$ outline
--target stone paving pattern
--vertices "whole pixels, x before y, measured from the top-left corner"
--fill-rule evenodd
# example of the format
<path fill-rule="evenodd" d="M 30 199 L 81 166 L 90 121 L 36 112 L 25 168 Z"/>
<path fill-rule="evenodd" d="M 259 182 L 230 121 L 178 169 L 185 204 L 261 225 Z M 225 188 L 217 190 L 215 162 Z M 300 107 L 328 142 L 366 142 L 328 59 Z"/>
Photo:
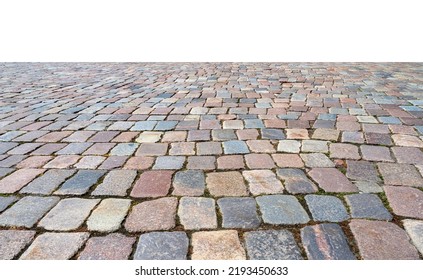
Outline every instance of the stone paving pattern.
<path fill-rule="evenodd" d="M 423 63 L 89 63 L 0 63 L 0 259 L 418 259 L 423 258 Z"/>

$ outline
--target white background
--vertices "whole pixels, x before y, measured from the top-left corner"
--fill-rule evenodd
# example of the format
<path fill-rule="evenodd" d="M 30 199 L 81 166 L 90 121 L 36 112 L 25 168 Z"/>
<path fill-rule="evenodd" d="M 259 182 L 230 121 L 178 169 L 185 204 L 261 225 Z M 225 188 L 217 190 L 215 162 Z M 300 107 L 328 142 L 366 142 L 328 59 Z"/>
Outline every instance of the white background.
<path fill-rule="evenodd" d="M 423 28 L 422 1 L 412 0 L 352 0 L 160 0 L 0 0 L 0 61 L 139 61 L 143 62 L 182 61 L 413 61 L 423 61 L 422 33 Z"/>

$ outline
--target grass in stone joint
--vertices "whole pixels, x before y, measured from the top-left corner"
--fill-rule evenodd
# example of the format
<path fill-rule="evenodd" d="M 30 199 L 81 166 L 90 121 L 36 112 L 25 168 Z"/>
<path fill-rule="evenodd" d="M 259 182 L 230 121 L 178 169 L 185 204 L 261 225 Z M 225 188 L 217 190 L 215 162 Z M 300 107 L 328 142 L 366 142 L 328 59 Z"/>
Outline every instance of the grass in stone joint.
<path fill-rule="evenodd" d="M 342 229 L 346 237 L 347 241 L 348 244 L 354 255 L 355 255 L 358 260 L 362 259 L 359 252 L 359 249 L 355 241 L 355 239 L 349 227 L 349 221 L 343 221 L 345 222 L 338 223 Z"/>

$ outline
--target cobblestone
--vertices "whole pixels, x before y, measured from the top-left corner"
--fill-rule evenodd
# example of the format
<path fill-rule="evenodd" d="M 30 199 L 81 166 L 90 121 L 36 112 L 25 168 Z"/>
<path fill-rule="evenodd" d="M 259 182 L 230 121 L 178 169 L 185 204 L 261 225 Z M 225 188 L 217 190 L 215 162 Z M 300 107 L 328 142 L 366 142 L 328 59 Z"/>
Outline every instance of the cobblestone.
<path fill-rule="evenodd" d="M 262 196 L 255 198 L 258 204 L 262 213 L 263 221 L 266 223 L 277 225 L 284 224 L 292 225 L 290 224 L 302 224 L 306 223 L 310 220 L 306 212 L 298 201 L 294 196 L 286 195 L 272 195 L 268 196 Z"/>
<path fill-rule="evenodd" d="M 50 260 L 63 260 L 70 259 L 83 245 L 89 237 L 89 233 L 55 233 L 47 232 L 49 233 L 44 233 L 38 236 L 26 251 L 22 255 L 19 259 L 28 260 L 35 260 L 39 259 Z"/>
<path fill-rule="evenodd" d="M 182 224 L 186 230 L 190 230 L 209 229 L 217 227 L 217 218 L 215 210 L 215 203 L 213 199 L 207 198 L 183 197 L 180 201 L 178 211 L 178 215 Z"/>
<path fill-rule="evenodd" d="M 166 197 L 153 200 L 142 202 L 133 207 L 128 217 L 125 222 L 125 228 L 130 232 L 152 231 L 161 230 L 167 230 L 172 229 L 175 225 L 175 219 L 177 203 L 177 199 L 172 197 Z"/>
<path fill-rule="evenodd" d="M 106 236 L 96 237 L 92 237 L 87 241 L 84 249 L 79 256 L 78 259 L 83 260 L 127 260 L 132 252 L 132 247 L 136 240 L 134 237 L 127 237 L 119 233 L 114 233 Z"/>
<path fill-rule="evenodd" d="M 67 231 L 74 230 L 78 228 L 83 224 L 85 220 L 89 215 L 92 209 L 99 203 L 99 199 L 66 198 L 60 201 L 51 211 L 47 213 L 44 217 L 38 224 L 39 227 L 43 227 L 47 230 L 54 230 Z"/>
<path fill-rule="evenodd" d="M 268 230 L 264 231 L 252 231 L 245 233 L 245 239 L 247 252 L 250 259 L 257 260 L 298 260 L 302 259 L 301 253 L 299 248 L 293 237 L 292 233 L 287 230 Z"/>
<path fill-rule="evenodd" d="M 193 248 L 192 259 L 195 260 L 241 260 L 246 259 L 246 254 L 239 240 L 238 236 L 237 231 L 233 230 L 223 230 L 221 231 L 199 232 L 195 232 L 192 237 L 192 244 Z"/>
<path fill-rule="evenodd" d="M 109 198 L 101 201 L 97 208 L 91 214 L 87 221 L 87 226 L 90 231 L 111 232 L 119 229 L 122 222 L 126 215 L 131 203 L 131 201 L 127 199 L 119 199 Z"/>
<path fill-rule="evenodd" d="M 139 260 L 185 260 L 187 257 L 189 241 L 186 233 L 182 232 L 153 232 L 149 233 L 143 234 L 140 237 L 135 254 L 134 255 L 134 259 Z"/>
<path fill-rule="evenodd" d="M 420 229 L 423 176 L 423 112 L 421 63 L 99 63 L 2 63 L 0 69 L 0 222 L 0 257 L 9 258 L 74 259 L 300 259 L 373 259 L 422 258 L 413 247 L 421 251 Z M 394 225 L 403 223 L 405 231 Z"/>
<path fill-rule="evenodd" d="M 306 195 L 305 199 L 312 215 L 313 220 L 317 221 L 340 222 L 347 220 L 349 216 L 341 200 L 335 196 L 319 195 Z"/>
<path fill-rule="evenodd" d="M 221 212 L 223 217 L 222 227 L 227 228 L 257 228 L 260 224 L 261 221 L 257 214 L 257 208 L 255 200 L 252 198 L 222 198 L 217 201 Z"/>

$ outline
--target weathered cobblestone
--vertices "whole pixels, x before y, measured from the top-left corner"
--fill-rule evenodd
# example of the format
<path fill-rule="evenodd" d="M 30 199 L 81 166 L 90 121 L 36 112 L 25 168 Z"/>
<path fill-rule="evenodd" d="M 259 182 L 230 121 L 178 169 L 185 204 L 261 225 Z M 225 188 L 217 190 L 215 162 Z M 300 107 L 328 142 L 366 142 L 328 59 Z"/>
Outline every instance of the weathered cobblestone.
<path fill-rule="evenodd" d="M 134 257 L 134 259 L 139 260 L 185 260 L 187 257 L 189 241 L 186 233 L 182 232 L 152 232 L 150 233 L 142 234 L 140 237 Z"/>
<path fill-rule="evenodd" d="M 268 230 L 264 231 L 252 231 L 245 233 L 245 239 L 247 252 L 250 259 L 257 260 L 297 260 L 302 259 L 300 250 L 298 246 L 293 237 L 292 233 L 286 230 Z"/>
<path fill-rule="evenodd" d="M 421 258 L 415 249 L 422 250 L 421 233 L 423 177 L 423 126 L 422 63 L 99 63 L 0 63 L 0 257 L 9 258 L 74 259 L 300 259 L 372 259 Z M 394 225 L 403 223 L 405 231 Z"/>

